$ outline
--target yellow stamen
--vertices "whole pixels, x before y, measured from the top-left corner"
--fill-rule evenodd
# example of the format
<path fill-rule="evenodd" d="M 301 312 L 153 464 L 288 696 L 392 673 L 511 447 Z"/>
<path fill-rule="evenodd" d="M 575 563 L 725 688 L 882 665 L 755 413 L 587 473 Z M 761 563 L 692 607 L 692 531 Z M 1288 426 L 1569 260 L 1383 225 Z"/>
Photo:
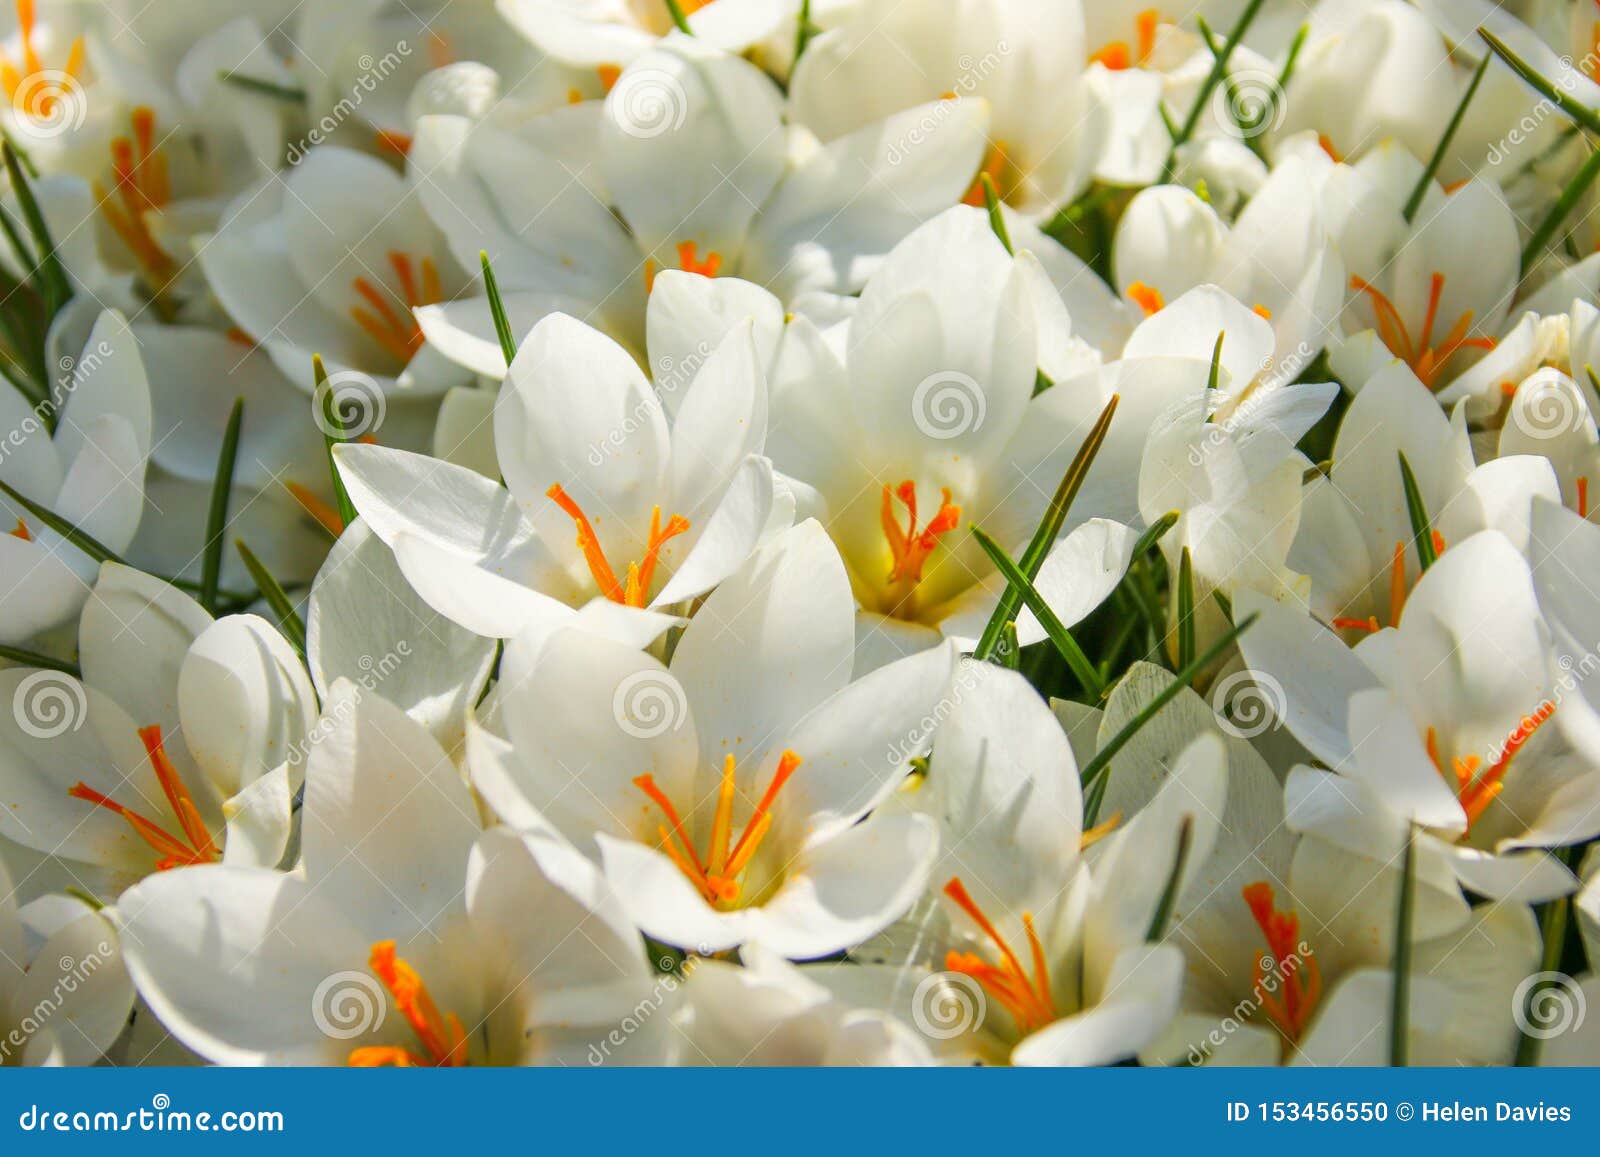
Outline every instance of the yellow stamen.
<path fill-rule="evenodd" d="M 742 896 L 740 879 L 773 824 L 772 808 L 780 791 L 803 761 L 792 751 L 784 751 L 770 783 L 736 842 L 732 839 L 733 809 L 737 793 L 735 777 L 736 757 L 729 753 L 725 758 L 707 851 L 702 860 L 679 813 L 649 773 L 637 777 L 632 781 L 662 812 L 668 822 L 657 827 L 663 851 L 694 885 L 707 902 L 715 906 L 733 905 Z"/>
<path fill-rule="evenodd" d="M 1120 824 L 1123 818 L 1122 810 L 1117 810 L 1107 819 L 1082 832 L 1080 839 L 1080 851 L 1085 850 L 1112 833 Z"/>
<path fill-rule="evenodd" d="M 577 544 L 602 595 L 610 600 L 627 606 L 642 607 L 646 605 L 662 547 L 670 540 L 687 532 L 691 528 L 688 520 L 674 513 L 662 527 L 660 506 L 654 507 L 645 553 L 639 563 L 629 565 L 625 587 L 618 579 L 606 556 L 590 521 L 578 503 L 557 482 L 545 493 L 576 523 Z"/>

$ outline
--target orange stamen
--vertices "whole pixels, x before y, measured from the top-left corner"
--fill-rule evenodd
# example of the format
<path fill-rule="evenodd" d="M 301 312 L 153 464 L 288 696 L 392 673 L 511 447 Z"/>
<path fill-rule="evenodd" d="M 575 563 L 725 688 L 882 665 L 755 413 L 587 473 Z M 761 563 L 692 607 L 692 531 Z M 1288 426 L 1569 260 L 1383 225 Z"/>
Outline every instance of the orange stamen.
<path fill-rule="evenodd" d="M 1252 306 L 1252 311 L 1258 316 L 1269 321 L 1272 319 L 1272 311 L 1263 304 L 1257 303 Z"/>
<path fill-rule="evenodd" d="M 349 315 L 370 338 L 398 361 L 408 362 L 426 341 L 422 330 L 411 311 L 419 307 L 436 303 L 443 298 L 442 286 L 436 265 L 430 257 L 423 257 L 415 268 L 409 254 L 391 250 L 386 256 L 400 288 L 398 293 L 386 286 L 382 290 L 364 275 L 353 278 L 352 287 L 365 304 L 350 307 Z M 400 303 L 401 309 L 396 310 L 394 302 Z"/>
<path fill-rule="evenodd" d="M 1330 137 L 1324 134 L 1318 134 L 1318 143 L 1320 148 L 1336 163 L 1342 163 L 1343 158 L 1335 147 Z"/>
<path fill-rule="evenodd" d="M 1289 1041 L 1299 1041 L 1321 994 L 1320 967 L 1311 952 L 1301 953 L 1299 917 L 1294 911 L 1280 911 L 1276 908 L 1273 887 L 1264 880 L 1244 886 L 1241 894 L 1265 940 L 1268 951 L 1256 955 L 1253 994 L 1267 1015 Z M 1272 985 L 1266 982 L 1275 970 L 1278 978 Z"/>
<path fill-rule="evenodd" d="M 1135 22 L 1138 51 L 1138 61 L 1142 65 L 1148 62 L 1154 50 L 1160 14 L 1156 8 L 1148 8 L 1140 11 L 1136 16 Z"/>
<path fill-rule="evenodd" d="M 722 261 L 721 255 L 715 251 L 709 251 L 703 261 L 697 260 L 697 243 L 693 241 L 686 241 L 679 244 L 677 248 L 680 269 L 686 272 L 697 274 L 710 278 L 716 277 Z"/>
<path fill-rule="evenodd" d="M 408 156 L 414 138 L 409 134 L 397 131 L 382 129 L 377 129 L 376 138 L 380 150 L 403 159 Z"/>
<path fill-rule="evenodd" d="M 101 212 L 110 227 L 124 243 L 157 293 L 165 289 L 177 272 L 176 261 L 154 240 L 146 215 L 162 210 L 170 201 L 171 191 L 166 159 L 156 144 L 154 111 L 147 106 L 138 106 L 129 113 L 130 136 L 116 136 L 108 143 L 115 186 L 110 192 L 98 181 L 94 187 Z"/>
<path fill-rule="evenodd" d="M 1365 619 L 1342 617 L 1333 618 L 1330 622 L 1331 626 L 1339 630 L 1356 630 L 1375 633 L 1381 629 L 1376 616 L 1370 616 Z"/>
<path fill-rule="evenodd" d="M 22 519 L 18 518 L 15 528 L 8 532 L 11 536 L 18 538 L 24 541 L 32 541 L 33 537 Z"/>
<path fill-rule="evenodd" d="M 620 581 L 605 555 L 597 535 L 582 508 L 556 482 L 545 492 L 575 523 L 577 530 L 577 544 L 601 593 L 613 602 L 635 607 L 645 607 L 662 547 L 670 540 L 687 532 L 691 525 L 687 519 L 675 514 L 670 517 L 665 527 L 661 525 L 661 511 L 659 506 L 654 507 L 645 553 L 640 563 L 629 565 L 625 587 Z"/>
<path fill-rule="evenodd" d="M 706 856 L 700 857 L 680 815 L 649 773 L 631 781 L 661 810 L 668 824 L 658 826 L 663 851 L 696 887 L 707 902 L 715 906 L 734 904 L 743 891 L 739 878 L 758 850 L 773 822 L 772 807 L 779 793 L 803 761 L 792 751 L 785 751 L 763 796 L 749 818 L 737 842 L 733 840 L 733 809 L 737 794 L 735 756 L 729 753 L 725 758 Z"/>
<path fill-rule="evenodd" d="M 951 503 L 950 489 L 941 489 L 942 500 L 938 511 L 919 533 L 917 526 L 917 500 L 915 484 L 907 479 L 892 489 L 887 483 L 883 486 L 880 520 L 893 560 L 888 579 L 888 583 L 915 585 L 921 581 L 926 563 L 944 535 L 958 527 L 962 508 Z M 907 508 L 906 527 L 902 530 L 896 519 L 894 502 L 896 498 Z"/>
<path fill-rule="evenodd" d="M 1492 337 L 1467 337 L 1474 313 L 1466 310 L 1457 318 L 1438 345 L 1431 344 L 1445 282 L 1443 273 L 1435 272 L 1431 275 L 1428 301 L 1420 337 L 1413 337 L 1393 301 L 1373 284 L 1358 276 L 1351 276 L 1350 288 L 1368 295 L 1372 302 L 1378 336 L 1393 354 L 1408 363 L 1426 387 L 1433 390 L 1447 362 L 1463 349 L 1493 350 L 1497 343 Z"/>
<path fill-rule="evenodd" d="M 1088 61 L 1090 64 L 1099 63 L 1109 70 L 1118 71 L 1129 69 L 1132 63 L 1132 55 L 1126 42 L 1112 40 L 1090 56 Z"/>
<path fill-rule="evenodd" d="M 944 894 L 974 922 L 999 952 L 1000 964 L 994 964 L 973 953 L 948 952 L 944 963 L 947 970 L 972 977 L 1011 1014 L 1020 1032 L 1029 1033 L 1045 1026 L 1057 1018 L 1045 953 L 1030 912 L 1021 916 L 1029 951 L 1031 974 L 1003 936 L 970 896 L 959 877 L 952 877 L 943 888 Z"/>
<path fill-rule="evenodd" d="M 1588 510 L 1588 480 L 1586 476 L 1580 476 L 1576 479 L 1577 499 L 1577 512 L 1581 518 L 1587 518 Z"/>
<path fill-rule="evenodd" d="M 1005 194 L 1003 179 L 1008 161 L 1007 148 L 1005 142 L 997 141 L 991 144 L 977 176 L 962 199 L 964 204 L 980 208 L 985 206 L 986 199 L 981 178 L 987 173 L 996 188 L 998 194 L 1003 201 Z"/>
<path fill-rule="evenodd" d="M 339 512 L 319 496 L 301 484 L 293 481 L 285 481 L 285 487 L 301 507 L 316 521 L 336 538 L 340 536 L 345 528 Z"/>
<path fill-rule="evenodd" d="M 1139 280 L 1130 285 L 1126 291 L 1128 296 L 1144 313 L 1146 317 L 1152 316 L 1163 308 L 1165 304 L 1163 295 L 1156 289 Z"/>
<path fill-rule="evenodd" d="M 597 66 L 597 72 L 604 91 L 608 95 L 619 78 L 622 70 L 617 64 L 602 64 Z"/>
<path fill-rule="evenodd" d="M 442 1015 L 418 973 L 403 959 L 397 957 L 393 939 L 373 943 L 368 965 L 392 995 L 397 1009 L 410 1025 L 426 1055 L 421 1055 L 399 1046 L 376 1046 L 357 1048 L 350 1053 L 346 1064 L 356 1067 L 394 1066 L 399 1067 L 462 1067 L 468 1062 L 467 1037 L 463 1026 L 456 1014 Z"/>
<path fill-rule="evenodd" d="M 24 81 L 31 81 L 30 101 L 35 107 L 29 112 L 36 112 L 42 119 L 51 117 L 59 100 L 67 93 L 82 71 L 85 58 L 85 43 L 82 37 L 75 38 L 69 48 L 61 79 L 39 76 L 46 68 L 35 44 L 36 16 L 34 0 L 17 0 L 16 7 L 23 60 L 20 69 L 0 50 L 0 84 L 13 102 Z M 36 97 L 31 95 L 36 90 Z"/>
<path fill-rule="evenodd" d="M 183 839 L 176 837 L 153 820 L 122 805 L 80 781 L 68 789 L 68 795 L 106 809 L 122 817 L 147 844 L 162 857 L 157 864 L 157 870 L 215 862 L 220 859 L 220 854 L 189 793 L 164 750 L 161 727 L 154 725 L 138 729 L 138 735 L 146 750 L 156 777 L 183 834 Z"/>
<path fill-rule="evenodd" d="M 1503 789 L 1503 778 L 1513 758 L 1555 711 L 1555 703 L 1545 700 L 1531 714 L 1523 716 L 1502 747 L 1494 763 L 1479 776 L 1480 759 L 1476 756 L 1454 757 L 1451 762 L 1451 773 L 1455 781 L 1458 799 L 1467 817 L 1467 833 Z M 1428 727 L 1425 743 L 1429 758 L 1442 775 L 1446 774 L 1440 754 L 1436 728 Z"/>
<path fill-rule="evenodd" d="M 1398 628 L 1407 594 L 1405 546 L 1404 541 L 1397 541 L 1392 555 L 1390 593 L 1390 626 Z"/>

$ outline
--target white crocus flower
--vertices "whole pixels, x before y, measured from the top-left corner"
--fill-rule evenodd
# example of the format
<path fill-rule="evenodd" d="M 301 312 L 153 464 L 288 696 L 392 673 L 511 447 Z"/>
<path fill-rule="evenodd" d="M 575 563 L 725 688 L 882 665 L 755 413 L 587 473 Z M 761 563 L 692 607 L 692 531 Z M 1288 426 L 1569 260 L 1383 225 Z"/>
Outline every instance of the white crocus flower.
<path fill-rule="evenodd" d="M 766 432 L 766 391 L 748 328 L 728 336 L 688 387 L 670 431 L 660 400 L 631 357 L 611 339 L 559 313 L 541 321 L 513 362 L 494 409 L 496 454 L 506 488 L 465 467 L 383 447 L 344 444 L 335 455 L 355 506 L 395 553 L 409 580 L 440 613 L 481 634 L 505 639 L 538 624 L 550 628 L 578 620 L 644 645 L 670 625 L 669 607 L 710 590 L 746 558 L 775 516 L 786 525 L 790 501 L 775 495 L 771 466 L 760 455 Z"/>
<path fill-rule="evenodd" d="M 86 886 L 113 898 L 129 883 L 153 871 L 222 860 L 275 863 L 289 839 L 291 795 L 298 777 L 294 750 L 316 717 L 315 696 L 298 657 L 276 630 L 252 614 L 214 620 L 193 600 L 165 583 L 117 564 L 106 563 L 78 625 L 82 680 L 63 673 L 13 668 L 0 674 L 18 709 L 0 720 L 0 769 L 9 802 L 0 813 L 0 831 L 20 844 L 76 864 L 91 877 Z"/>
<path fill-rule="evenodd" d="M 956 206 L 900 243 L 868 284 L 848 325 L 847 349 L 842 358 L 823 341 L 812 342 L 810 370 L 774 392 L 774 465 L 818 493 L 860 607 L 858 672 L 950 637 L 970 643 L 980 636 L 1005 585 L 962 524 L 978 525 L 1016 556 L 1039 525 L 1056 484 L 1106 401 L 1066 380 L 1034 396 L 1046 334 L 1062 312 L 1040 309 L 1050 283 L 1030 254 L 1007 255 L 981 210 Z M 1065 625 L 1073 625 L 1098 606 L 1122 578 L 1136 534 L 1120 522 L 1075 516 L 1076 527 L 1053 548 L 1035 582 Z M 1017 623 L 1024 646 L 1045 636 L 1030 612 Z"/>
<path fill-rule="evenodd" d="M 482 731 L 469 733 L 469 765 L 478 788 L 501 818 L 520 828 L 554 827 L 596 857 L 642 930 L 657 939 L 707 955 L 754 939 L 792 959 L 810 959 L 842 951 L 877 933 L 905 911 L 921 892 L 936 852 L 937 828 L 923 816 L 872 816 L 920 751 L 949 681 L 955 656 L 947 646 L 898 662 L 852 683 L 852 602 L 843 566 L 820 526 L 808 520 L 764 547 L 708 597 L 673 650 L 671 669 L 635 649 L 573 631 L 513 640 L 506 649 L 496 704 L 511 743 Z"/>
<path fill-rule="evenodd" d="M 637 58 L 617 79 L 596 124 L 567 109 L 510 129 L 457 116 L 423 117 L 410 156 L 420 196 L 459 261 L 475 268 L 481 251 L 489 252 L 516 334 L 553 309 L 588 317 L 634 349 L 642 346 L 643 304 L 656 272 L 673 268 L 713 276 L 730 273 L 767 286 L 786 300 L 807 288 L 853 293 L 896 240 L 961 197 L 980 161 L 988 109 L 980 102 L 950 102 L 909 111 L 824 145 L 798 138 L 783 124 L 781 94 L 754 65 L 678 35 Z M 470 299 L 423 315 L 431 337 L 443 346 L 489 332 L 487 303 Z"/>
<path fill-rule="evenodd" d="M 503 16 L 551 59 L 573 65 L 615 69 L 630 63 L 675 30 L 667 5 L 656 0 L 500 0 L 499 9 Z M 678 0 L 693 36 L 727 52 L 739 54 L 771 36 L 787 23 L 790 27 L 799 9 L 799 0 Z"/>
<path fill-rule="evenodd" d="M 1489 529 L 1447 548 L 1406 596 L 1400 622 L 1368 635 L 1353 650 L 1303 612 L 1252 596 L 1235 601 L 1235 613 L 1261 616 L 1239 642 L 1246 662 L 1291 733 L 1333 773 L 1298 768 L 1287 786 L 1296 826 L 1382 860 L 1395 853 L 1409 821 L 1420 825 L 1419 847 L 1453 871 L 1463 887 L 1488 897 L 1537 901 L 1565 894 L 1575 886 L 1572 873 L 1543 850 L 1580 842 L 1600 831 L 1600 778 L 1548 720 L 1563 713 L 1554 697 L 1550 632 L 1537 607 L 1528 563 L 1504 535 Z"/>
<path fill-rule="evenodd" d="M 412 310 L 457 294 L 465 283 L 413 191 L 395 171 L 376 159 L 340 147 L 314 149 L 284 177 L 274 174 L 230 204 L 216 234 L 197 240 L 198 261 L 224 310 L 250 339 L 263 346 L 290 378 L 309 383 L 309 361 L 314 352 L 325 358 L 330 375 L 357 379 L 352 384 L 370 391 L 403 388 L 426 396 L 463 382 L 466 376 L 427 345 Z"/>
<path fill-rule="evenodd" d="M 1032 217 L 1048 214 L 1074 200 L 1086 188 L 1099 153 L 1104 118 L 1093 108 L 1089 87 L 1082 80 L 1085 61 L 1083 15 L 1076 0 L 983 0 L 951 6 L 928 0 L 866 0 L 838 27 L 814 39 L 795 69 L 789 90 L 794 119 L 830 142 L 882 119 L 934 101 L 974 98 L 986 101 L 990 107 L 989 145 L 981 170 L 992 176 L 1001 199 Z M 954 105 L 939 104 L 933 118 L 949 117 Z M 982 205 L 982 191 L 975 186 L 968 194 L 969 203 Z"/>
<path fill-rule="evenodd" d="M 1595 415 L 1600 409 L 1600 401 L 1587 381 L 1580 382 L 1551 366 L 1534 371 L 1517 385 L 1497 444 L 1500 459 L 1521 455 L 1546 459 L 1558 482 L 1559 494 L 1546 494 L 1590 521 L 1600 518 L 1600 489 L 1591 496 L 1591 487 L 1600 488 L 1600 434 Z"/>
<path fill-rule="evenodd" d="M 1225 330 L 1223 357 L 1238 390 L 1257 380 L 1270 387 L 1292 382 L 1322 349 L 1343 303 L 1344 265 L 1336 249 L 1330 247 L 1313 171 L 1297 157 L 1281 160 L 1230 225 L 1189 189 L 1173 185 L 1153 186 L 1136 194 L 1119 221 L 1114 247 L 1116 287 L 1145 313 L 1144 339 L 1131 338 L 1123 356 L 1162 354 L 1210 359 L 1218 331 Z M 1213 318 L 1197 307 L 1207 298 L 1189 296 L 1192 290 L 1207 283 L 1218 287 L 1265 322 L 1260 326 L 1208 302 L 1221 316 Z"/>
<path fill-rule="evenodd" d="M 1564 404 L 1584 405 L 1563 393 L 1545 399 L 1542 388 L 1531 389 L 1522 406 L 1531 406 L 1526 423 L 1508 424 L 1501 437 L 1502 457 L 1479 466 L 1475 462 L 1463 404 L 1448 418 L 1406 363 L 1393 361 L 1360 387 L 1341 420 L 1328 474 L 1315 476 L 1306 488 L 1301 521 L 1289 562 L 1311 578 L 1311 610 L 1337 631 L 1367 633 L 1398 624 L 1407 595 L 1421 571 L 1399 463 L 1403 453 L 1432 524 L 1434 549 L 1445 549 L 1483 529 L 1496 528 L 1520 549 L 1525 545 L 1533 496 L 1558 497 L 1557 478 L 1536 437 L 1546 428 L 1553 439 L 1577 417 L 1575 408 L 1562 417 Z M 1570 483 L 1574 503 L 1581 488 L 1575 476 Z"/>
<path fill-rule="evenodd" d="M 20 1065 L 92 1065 L 98 1061 L 124 1029 L 135 998 L 115 932 L 107 917 L 75 900 L 61 899 L 60 922 L 41 943 L 30 944 L 30 932 L 5 865 L 0 863 L 0 1067 Z"/>
<path fill-rule="evenodd" d="M 1023 1065 L 1094 1065 L 1129 1058 L 1161 1033 L 1173 1014 L 1183 959 L 1177 948 L 1146 943 L 1146 932 L 1172 862 L 1175 826 L 1190 812 L 1202 849 L 1215 838 L 1214 814 L 1226 776 L 1221 742 L 1206 738 L 1169 761 L 1179 792 L 1112 838 L 1131 849 L 1091 868 L 1080 851 L 1118 827 L 1126 817 L 1119 808 L 1097 827 L 1085 831 L 1077 764 L 1062 725 L 1020 676 L 991 665 L 968 663 L 958 672 L 951 697 L 955 701 L 937 735 L 926 781 L 896 799 L 896 803 L 934 816 L 941 828 L 941 854 L 931 883 L 942 898 L 938 908 L 896 930 L 895 945 L 870 944 L 868 955 L 902 959 L 908 950 L 943 972 L 895 985 L 903 1000 L 909 990 L 920 1027 L 961 1013 L 972 1055 Z M 1132 751 L 1111 773 L 1134 775 Z"/>
<path fill-rule="evenodd" d="M 0 422 L 9 432 L 0 461 L 0 479 L 24 496 L 59 515 L 112 552 L 127 550 L 139 526 L 145 499 L 145 470 L 153 439 L 150 389 L 134 335 L 121 315 L 108 310 L 100 315 L 81 354 L 52 392 L 59 405 L 53 435 L 40 409 L 30 410 L 21 394 L 8 387 L 0 390 Z M 71 620 L 82 606 L 96 574 L 96 563 L 18 504 L 0 495 L 0 517 L 6 521 L 0 539 L 0 642 L 17 643 Z"/>
<path fill-rule="evenodd" d="M 682 1011 L 678 1015 L 677 1063 L 692 1066 L 925 1066 L 935 1063 L 928 1046 L 912 1028 L 889 1013 L 853 1004 L 828 987 L 828 980 L 852 970 L 851 966 L 798 968 L 756 943 L 741 949 L 741 967 L 715 960 L 696 960 L 683 989 Z"/>
<path fill-rule="evenodd" d="M 1500 406 L 1500 378 L 1485 351 L 1495 351 L 1519 280 L 1518 239 L 1515 220 L 1499 190 L 1480 176 L 1445 194 L 1434 189 L 1409 224 L 1400 211 L 1422 170 L 1419 162 L 1393 149 L 1348 170 L 1346 195 L 1362 197 L 1363 210 L 1339 230 L 1352 294 L 1343 325 L 1346 334 L 1329 340 L 1329 360 L 1344 381 L 1356 384 L 1366 381 L 1393 358 L 1401 358 L 1445 405 L 1467 395 L 1492 411 Z"/>
<path fill-rule="evenodd" d="M 341 679 L 329 697 L 324 733 L 307 764 L 301 865 L 293 872 L 213 865 L 159 874 L 126 893 L 118 909 L 131 970 L 143 995 L 172 1034 L 210 1061 L 235 1064 L 460 1065 L 581 1062 L 591 1042 L 633 1009 L 650 984 L 641 942 L 594 870 L 578 853 L 547 837 L 480 832 L 476 805 L 451 761 L 422 727 L 395 707 Z M 247 1008 L 237 999 L 241 983 L 253 994 Z"/>

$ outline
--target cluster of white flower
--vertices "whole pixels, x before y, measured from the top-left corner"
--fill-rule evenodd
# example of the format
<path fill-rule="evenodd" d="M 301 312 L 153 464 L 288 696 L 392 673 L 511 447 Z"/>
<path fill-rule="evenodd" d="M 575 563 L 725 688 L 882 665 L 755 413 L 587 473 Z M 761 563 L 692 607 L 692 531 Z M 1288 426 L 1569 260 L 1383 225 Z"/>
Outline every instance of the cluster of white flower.
<path fill-rule="evenodd" d="M 467 1065 L 1600 1063 L 1600 801 L 1600 9 L 1582 0 L 16 0 L 0 77 L 0 1063 Z"/>

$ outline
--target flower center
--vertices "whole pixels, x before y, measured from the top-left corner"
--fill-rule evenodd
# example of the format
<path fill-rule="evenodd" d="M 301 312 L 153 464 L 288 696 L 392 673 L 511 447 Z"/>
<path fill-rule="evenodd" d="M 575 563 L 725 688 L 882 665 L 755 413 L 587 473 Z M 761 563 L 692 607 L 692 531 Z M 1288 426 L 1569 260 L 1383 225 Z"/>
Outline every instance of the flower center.
<path fill-rule="evenodd" d="M 1405 555 L 1406 543 L 1402 540 L 1396 542 L 1392 555 L 1390 573 L 1389 627 L 1398 627 L 1408 593 Z M 1382 629 L 1377 616 L 1373 615 L 1366 618 L 1337 617 L 1330 620 L 1330 625 L 1336 629 L 1364 631 L 1374 633 Z M 1445 539 L 1437 530 L 1432 530 L 1431 537 L 1436 557 L 1444 552 L 1447 545 Z"/>
<path fill-rule="evenodd" d="M 1350 287 L 1369 296 L 1372 301 L 1379 336 L 1392 353 L 1408 363 L 1424 385 L 1432 391 L 1447 362 L 1457 353 L 1466 348 L 1493 350 L 1497 343 L 1492 337 L 1467 337 L 1474 313 L 1470 310 L 1463 311 L 1437 345 L 1433 344 L 1433 335 L 1445 281 L 1443 273 L 1434 272 L 1431 277 L 1428 303 L 1420 337 L 1413 337 L 1393 301 L 1369 282 L 1358 276 L 1351 276 Z"/>
<path fill-rule="evenodd" d="M 682 271 L 715 279 L 722 265 L 723 257 L 719 252 L 712 250 L 708 252 L 703 260 L 698 258 L 698 243 L 694 241 L 684 241 L 677 245 L 678 266 Z M 645 281 L 647 292 L 652 291 L 658 266 L 654 259 L 647 259 L 644 268 Z"/>
<path fill-rule="evenodd" d="M 439 302 L 444 298 L 436 265 L 430 257 L 422 257 L 415 267 L 412 258 L 406 253 L 392 250 L 386 254 L 399 286 L 398 293 L 387 284 L 381 289 L 365 276 L 353 278 L 352 287 L 364 304 L 352 305 L 349 310 L 350 316 L 369 337 L 401 363 L 408 362 L 425 342 L 423 332 L 411 311 L 415 308 Z M 396 300 L 402 308 L 396 309 Z"/>
<path fill-rule="evenodd" d="M 130 135 L 118 135 L 109 144 L 112 170 L 117 184 L 110 194 L 100 182 L 95 183 L 95 194 L 103 216 L 134 257 L 155 289 L 164 289 L 177 272 L 176 263 L 154 238 L 147 221 L 147 214 L 163 209 L 171 200 L 171 188 L 166 158 L 155 143 L 155 120 L 153 110 L 145 105 L 132 109 L 129 118 Z"/>
<path fill-rule="evenodd" d="M 577 543 L 602 594 L 611 601 L 638 608 L 645 606 L 662 547 L 670 540 L 688 531 L 691 525 L 687 519 L 674 513 L 662 527 L 660 505 L 653 507 L 650 529 L 644 556 L 638 563 L 629 563 L 625 582 L 620 582 L 606 557 L 590 522 L 581 508 L 557 482 L 546 493 L 576 523 Z"/>
<path fill-rule="evenodd" d="M 409 1023 L 423 1052 L 417 1053 L 400 1046 L 371 1046 L 356 1048 L 348 1056 L 347 1065 L 357 1067 L 461 1067 L 468 1063 L 466 1032 L 456 1014 L 442 1015 L 418 973 L 403 959 L 396 957 L 394 940 L 373 943 L 368 965 L 392 995 L 397 1008 Z"/>
<path fill-rule="evenodd" d="M 23 56 L 21 69 L 4 53 L 0 50 L 0 83 L 13 106 L 21 112 L 35 114 L 36 119 L 47 120 L 51 118 L 59 101 L 68 95 L 76 82 L 85 62 L 85 40 L 81 37 L 75 38 L 70 45 L 67 59 L 58 76 L 42 76 L 45 67 L 34 44 L 36 17 L 34 0 L 17 0 L 15 5 Z M 23 95 L 29 98 L 19 105 L 15 98 L 26 82 L 30 87 Z"/>
<path fill-rule="evenodd" d="M 1120 40 L 1108 42 L 1089 57 L 1089 63 L 1099 63 L 1110 70 L 1116 71 L 1146 64 L 1153 53 L 1160 14 L 1156 8 L 1147 8 L 1137 13 L 1135 20 L 1136 56 L 1127 42 Z"/>
<path fill-rule="evenodd" d="M 164 750 L 161 729 L 157 724 L 138 729 L 138 735 L 146 750 L 159 783 L 183 834 L 182 838 L 173 835 L 153 820 L 125 807 L 80 781 L 67 790 L 68 795 L 106 809 L 122 817 L 145 842 L 163 858 L 157 862 L 157 870 L 164 871 L 175 867 L 217 862 L 221 856 L 188 791 Z"/>
<path fill-rule="evenodd" d="M 1546 699 L 1529 715 L 1524 715 L 1503 744 L 1494 762 L 1480 774 L 1481 760 L 1475 755 L 1452 757 L 1450 771 L 1446 773 L 1439 749 L 1437 729 L 1429 727 L 1426 734 L 1426 751 L 1439 772 L 1455 782 L 1459 801 L 1467 816 L 1467 829 L 1462 835 L 1463 840 L 1468 836 L 1473 825 L 1503 789 L 1503 778 L 1513 758 L 1555 711 L 1556 704 Z"/>
<path fill-rule="evenodd" d="M 735 779 L 736 760 L 733 754 L 726 755 L 707 850 L 703 857 L 697 852 L 679 813 L 648 773 L 635 778 L 632 782 L 659 807 L 667 822 L 657 826 L 663 850 L 713 907 L 728 908 L 736 904 L 742 893 L 741 877 L 773 824 L 772 806 L 781 790 L 803 761 L 792 751 L 784 751 L 770 783 L 736 842 L 733 838 L 733 810 L 737 791 Z"/>
<path fill-rule="evenodd" d="M 1043 946 L 1036 931 L 1031 913 L 1023 913 L 1022 917 L 1031 965 L 1031 973 L 971 897 L 958 877 L 952 877 L 943 888 L 944 893 L 973 920 L 998 950 L 1001 963 L 993 964 L 974 953 L 948 952 L 945 963 L 946 970 L 971 977 L 1010 1013 L 1019 1031 L 1024 1034 L 1038 1030 L 1057 1018 Z"/>
<path fill-rule="evenodd" d="M 1263 936 L 1268 950 L 1255 956 L 1253 994 L 1260 1007 L 1289 1041 L 1298 1042 L 1321 995 L 1322 985 L 1319 966 L 1312 953 L 1301 944 L 1299 917 L 1294 911 L 1280 911 L 1276 908 L 1273 887 L 1265 881 L 1257 881 L 1242 888 L 1242 896 Z"/>
<path fill-rule="evenodd" d="M 887 578 L 891 595 L 891 610 L 907 609 L 916 587 L 921 581 L 926 564 L 944 536 L 958 527 L 962 507 L 951 503 L 951 490 L 941 488 L 941 503 L 936 513 L 919 531 L 917 526 L 918 508 L 915 484 L 907 479 L 894 487 L 883 485 L 880 513 L 881 526 L 892 556 L 892 563 Z M 906 508 L 905 526 L 900 525 L 896 509 L 896 500 Z"/>

